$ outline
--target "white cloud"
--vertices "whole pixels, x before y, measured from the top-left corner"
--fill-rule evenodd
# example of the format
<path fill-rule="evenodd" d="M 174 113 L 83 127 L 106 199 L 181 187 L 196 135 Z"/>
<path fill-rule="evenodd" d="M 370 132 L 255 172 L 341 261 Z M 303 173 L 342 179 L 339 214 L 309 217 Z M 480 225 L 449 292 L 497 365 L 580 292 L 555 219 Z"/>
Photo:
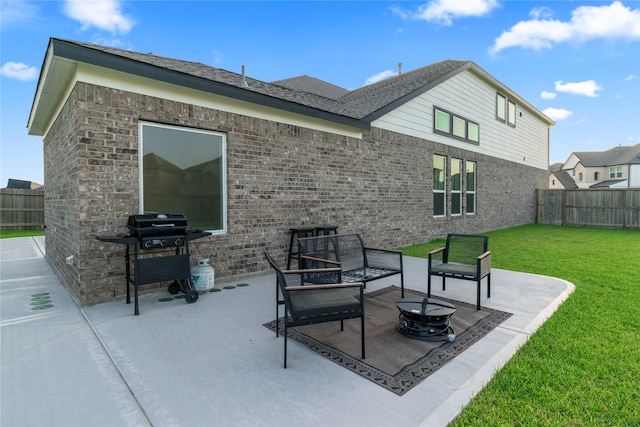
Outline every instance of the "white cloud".
<path fill-rule="evenodd" d="M 405 11 L 396 7 L 391 9 L 397 14 L 405 19 L 425 20 L 426 21 L 439 23 L 446 26 L 451 26 L 454 19 L 475 16 L 482 16 L 487 14 L 492 10 L 499 6 L 498 0 L 432 0 L 427 3 L 418 7 L 416 11 Z"/>
<path fill-rule="evenodd" d="M 532 9 L 529 14 L 533 19 L 550 18 L 553 14 L 553 10 L 548 7 L 537 7 L 533 9 Z"/>
<path fill-rule="evenodd" d="M 597 91 L 603 89 L 593 80 L 589 80 L 581 82 L 573 83 L 564 83 L 561 81 L 555 81 L 555 90 L 559 92 L 563 92 L 570 93 L 576 95 L 581 95 L 589 97 L 598 97 Z"/>
<path fill-rule="evenodd" d="M 638 75 L 630 74 L 625 78 L 625 81 L 629 81 L 633 80 L 638 79 Z"/>
<path fill-rule="evenodd" d="M 571 111 L 564 109 L 548 108 L 542 111 L 548 117 L 555 121 L 562 120 L 563 120 L 569 117 L 573 114 Z"/>
<path fill-rule="evenodd" d="M 556 93 L 552 92 L 543 91 L 540 95 L 541 98 L 544 99 L 555 99 L 557 95 Z"/>
<path fill-rule="evenodd" d="M 10 23 L 19 23 L 31 21 L 36 18 L 39 11 L 39 7 L 32 3 L 19 0 L 21 1 L 2 1 L 2 13 L 0 14 L 0 18 L 3 26 Z"/>
<path fill-rule="evenodd" d="M 38 73 L 38 69 L 35 67 L 30 67 L 23 63 L 7 62 L 1 67 L 0 72 L 1 75 L 6 77 L 23 81 L 28 81 L 33 79 L 37 77 Z"/>
<path fill-rule="evenodd" d="M 64 9 L 66 14 L 71 18 L 80 22 L 82 25 L 81 29 L 86 30 L 93 27 L 114 33 L 125 34 L 129 32 L 135 23 L 132 19 L 123 15 L 120 2 L 117 0 L 66 0 Z"/>
<path fill-rule="evenodd" d="M 391 70 L 387 70 L 375 75 L 370 77 L 366 79 L 365 84 L 366 85 L 372 84 L 385 79 L 395 76 L 397 73 Z"/>
<path fill-rule="evenodd" d="M 527 21 L 520 21 L 510 29 L 502 33 L 496 40 L 489 52 L 496 53 L 506 48 L 519 46 L 536 50 L 545 49 L 550 49 L 554 43 L 571 42 L 582 42 L 598 38 L 617 39 L 640 40 L 640 9 L 632 9 L 623 5 L 620 1 L 615 1 L 609 6 L 580 6 L 574 10 L 570 21 L 566 22 L 548 19 L 539 19 L 549 14 L 542 15 L 540 10 L 534 9 L 531 14 L 535 19 Z"/>

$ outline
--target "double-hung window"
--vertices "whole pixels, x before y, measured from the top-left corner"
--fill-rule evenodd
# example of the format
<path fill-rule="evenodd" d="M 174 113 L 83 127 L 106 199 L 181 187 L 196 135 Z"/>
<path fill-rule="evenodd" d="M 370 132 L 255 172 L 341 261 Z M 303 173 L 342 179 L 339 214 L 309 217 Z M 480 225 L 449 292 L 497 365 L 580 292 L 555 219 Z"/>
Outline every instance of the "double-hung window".
<path fill-rule="evenodd" d="M 458 216 L 462 214 L 462 160 L 458 159 L 451 159 L 451 216 Z"/>
<path fill-rule="evenodd" d="M 609 170 L 609 177 L 612 178 L 621 178 L 622 176 L 622 166 L 619 166 L 615 167 L 610 167 Z"/>
<path fill-rule="evenodd" d="M 442 217 L 446 215 L 446 157 L 437 155 L 433 155 L 433 215 L 436 217 Z"/>
<path fill-rule="evenodd" d="M 440 155 L 433 155 L 433 213 L 434 217 L 443 217 L 447 216 L 447 198 L 450 197 L 450 216 L 461 216 L 463 212 L 467 215 L 476 215 L 476 162 L 453 158 L 450 159 L 450 171 L 448 175 L 447 168 L 448 158 Z M 449 179 L 450 185 L 447 192 L 447 178 Z M 466 202 L 466 206 L 462 204 L 464 199 Z"/>
<path fill-rule="evenodd" d="M 196 129 L 145 122 L 140 122 L 140 159 L 141 182 L 140 189 L 140 211 L 147 213 L 153 212 L 164 213 L 184 213 L 191 227 L 218 233 L 226 232 L 226 134 Z"/>
<path fill-rule="evenodd" d="M 466 181 L 465 179 L 466 186 L 466 214 L 476 214 L 476 163 L 471 161 L 466 161 Z"/>

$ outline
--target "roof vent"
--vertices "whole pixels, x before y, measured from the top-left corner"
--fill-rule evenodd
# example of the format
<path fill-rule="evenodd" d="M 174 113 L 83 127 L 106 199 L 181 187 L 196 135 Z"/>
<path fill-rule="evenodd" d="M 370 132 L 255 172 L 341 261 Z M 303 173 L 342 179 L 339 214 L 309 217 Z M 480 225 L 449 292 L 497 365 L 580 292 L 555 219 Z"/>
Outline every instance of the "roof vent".
<path fill-rule="evenodd" d="M 242 73 L 241 77 L 240 84 L 242 87 L 248 87 L 248 84 L 245 77 L 245 65 L 242 65 Z"/>
<path fill-rule="evenodd" d="M 402 62 L 399 62 L 398 65 L 398 75 L 399 77 L 402 73 Z"/>

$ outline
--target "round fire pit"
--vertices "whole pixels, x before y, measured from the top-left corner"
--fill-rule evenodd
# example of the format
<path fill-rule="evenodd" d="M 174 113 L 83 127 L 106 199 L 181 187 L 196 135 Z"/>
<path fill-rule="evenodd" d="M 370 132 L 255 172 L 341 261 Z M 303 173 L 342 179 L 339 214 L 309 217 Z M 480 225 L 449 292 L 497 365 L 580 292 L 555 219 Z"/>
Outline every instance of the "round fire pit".
<path fill-rule="evenodd" d="M 396 304 L 400 312 L 396 329 L 405 336 L 415 339 L 426 341 L 455 341 L 455 333 L 450 324 L 450 317 L 455 313 L 456 309 L 453 305 L 445 301 L 424 297 L 411 297 L 398 300 Z"/>

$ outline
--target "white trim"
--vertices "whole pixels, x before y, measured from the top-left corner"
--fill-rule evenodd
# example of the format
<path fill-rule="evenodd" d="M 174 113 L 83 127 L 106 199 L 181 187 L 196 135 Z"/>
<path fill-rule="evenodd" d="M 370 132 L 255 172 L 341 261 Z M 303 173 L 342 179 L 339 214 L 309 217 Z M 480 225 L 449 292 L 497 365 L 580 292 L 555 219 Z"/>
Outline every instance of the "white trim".
<path fill-rule="evenodd" d="M 355 138 L 362 139 L 362 130 L 298 114 L 288 112 L 226 97 L 141 77 L 80 63 L 78 69 L 75 80 L 96 85 L 183 103 L 201 106 L 207 108 L 272 121 Z"/>

